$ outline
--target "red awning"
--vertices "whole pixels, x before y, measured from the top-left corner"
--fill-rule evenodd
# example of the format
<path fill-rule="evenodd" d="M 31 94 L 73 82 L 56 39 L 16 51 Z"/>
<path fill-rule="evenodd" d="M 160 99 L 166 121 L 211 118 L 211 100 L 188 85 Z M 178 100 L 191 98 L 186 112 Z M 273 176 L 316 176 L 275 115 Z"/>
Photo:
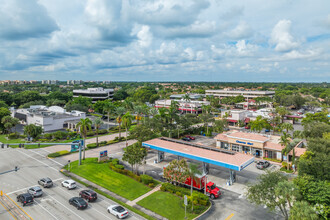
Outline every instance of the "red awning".
<path fill-rule="evenodd" d="M 233 119 L 229 119 L 226 121 L 236 123 L 239 121 Z"/>
<path fill-rule="evenodd" d="M 244 122 L 247 123 L 251 122 L 250 121 L 250 118 L 245 118 Z"/>
<path fill-rule="evenodd" d="M 299 119 L 304 117 L 300 116 L 294 115 L 285 115 L 285 117 L 290 118 L 299 118 Z"/>

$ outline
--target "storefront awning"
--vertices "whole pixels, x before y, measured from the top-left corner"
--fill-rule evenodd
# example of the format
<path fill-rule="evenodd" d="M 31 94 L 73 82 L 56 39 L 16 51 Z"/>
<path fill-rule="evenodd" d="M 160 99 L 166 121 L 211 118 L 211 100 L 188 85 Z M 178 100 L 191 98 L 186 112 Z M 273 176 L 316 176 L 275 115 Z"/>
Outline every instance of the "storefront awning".
<path fill-rule="evenodd" d="M 232 119 L 227 119 L 228 122 L 237 123 L 239 121 Z"/>

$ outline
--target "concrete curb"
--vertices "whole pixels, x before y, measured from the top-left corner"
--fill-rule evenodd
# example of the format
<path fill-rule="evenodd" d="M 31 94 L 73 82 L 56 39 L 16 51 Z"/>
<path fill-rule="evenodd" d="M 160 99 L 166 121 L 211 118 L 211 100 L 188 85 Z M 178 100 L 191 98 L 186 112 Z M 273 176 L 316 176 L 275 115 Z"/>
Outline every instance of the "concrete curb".
<path fill-rule="evenodd" d="M 210 207 L 205 211 L 201 214 L 193 219 L 194 220 L 200 220 L 200 218 L 209 212 L 213 206 L 213 202 L 214 201 L 210 200 Z"/>

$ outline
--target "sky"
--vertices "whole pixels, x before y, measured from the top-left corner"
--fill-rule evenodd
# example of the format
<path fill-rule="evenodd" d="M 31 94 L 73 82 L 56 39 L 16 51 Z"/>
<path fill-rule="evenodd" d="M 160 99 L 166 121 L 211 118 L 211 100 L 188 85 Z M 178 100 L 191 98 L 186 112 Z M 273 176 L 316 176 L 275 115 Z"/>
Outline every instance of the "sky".
<path fill-rule="evenodd" d="M 0 0 L 0 80 L 41 80 L 46 79 L 69 80 L 148 81 L 191 81 L 250 82 L 329 82 L 330 76 L 330 0 L 234 0 L 121 0 Z"/>

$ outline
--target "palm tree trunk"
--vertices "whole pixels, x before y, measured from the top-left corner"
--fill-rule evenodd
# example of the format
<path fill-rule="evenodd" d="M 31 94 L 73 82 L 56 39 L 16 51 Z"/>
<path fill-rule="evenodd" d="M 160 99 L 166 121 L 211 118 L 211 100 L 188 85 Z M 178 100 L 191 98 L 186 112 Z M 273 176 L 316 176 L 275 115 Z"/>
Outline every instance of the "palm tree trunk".
<path fill-rule="evenodd" d="M 98 128 L 96 131 L 96 142 L 98 148 Z"/>
<path fill-rule="evenodd" d="M 86 142 L 86 138 L 84 137 L 83 141 L 84 139 L 84 145 L 83 148 L 84 146 L 83 151 L 83 160 L 85 160 L 85 150 Z"/>
<path fill-rule="evenodd" d="M 193 186 L 193 178 L 191 178 L 191 196 L 192 198 Z M 191 199 L 192 209 L 193 212 L 193 199 Z"/>
<path fill-rule="evenodd" d="M 118 123 L 119 131 L 119 140 L 121 137 L 121 123 Z"/>
<path fill-rule="evenodd" d="M 126 148 L 128 146 L 127 139 L 127 135 L 128 131 L 126 126 Z"/>
<path fill-rule="evenodd" d="M 110 119 L 110 115 L 108 111 L 108 118 L 107 122 L 108 121 L 107 129 L 109 132 L 110 123 L 109 125 L 110 121 L 109 123 Z"/>

